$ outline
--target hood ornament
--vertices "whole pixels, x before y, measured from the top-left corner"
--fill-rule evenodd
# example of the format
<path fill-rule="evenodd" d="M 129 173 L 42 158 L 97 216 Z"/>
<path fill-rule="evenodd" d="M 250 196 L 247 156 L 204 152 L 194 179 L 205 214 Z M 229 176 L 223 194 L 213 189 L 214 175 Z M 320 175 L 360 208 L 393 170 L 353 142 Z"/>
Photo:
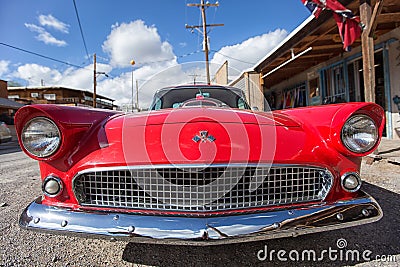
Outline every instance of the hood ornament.
<path fill-rule="evenodd" d="M 192 139 L 196 143 L 200 141 L 203 142 L 210 141 L 208 142 L 213 142 L 217 139 L 213 136 L 208 134 L 208 131 L 206 131 L 202 130 L 204 131 L 199 131 L 199 135 L 195 135 Z"/>

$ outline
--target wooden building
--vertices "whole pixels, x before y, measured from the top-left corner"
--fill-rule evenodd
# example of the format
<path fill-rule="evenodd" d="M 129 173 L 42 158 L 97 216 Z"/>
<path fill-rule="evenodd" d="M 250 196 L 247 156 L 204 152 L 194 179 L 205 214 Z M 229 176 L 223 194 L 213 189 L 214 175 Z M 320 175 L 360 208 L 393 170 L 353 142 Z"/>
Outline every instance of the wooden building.
<path fill-rule="evenodd" d="M 93 93 L 85 90 L 62 87 L 48 86 L 42 86 L 38 87 L 8 87 L 8 98 L 24 104 L 56 104 L 76 106 L 80 106 L 93 107 Z M 114 109 L 115 107 L 113 104 L 114 100 L 110 98 L 97 94 L 96 95 L 96 107 L 106 109 Z"/>
<path fill-rule="evenodd" d="M 324 10 L 317 20 L 312 15 L 283 40 L 276 48 L 271 51 L 250 70 L 242 73 L 231 85 L 244 83 L 248 96 L 263 95 L 267 101 L 263 102 L 260 98 L 250 99 L 251 105 L 257 105 L 267 109 L 280 109 L 340 102 L 365 101 L 375 102 L 383 107 L 386 113 L 386 126 L 384 134 L 387 138 L 400 139 L 400 104 L 396 104 L 400 98 L 400 0 L 378 0 L 374 1 L 360 0 L 340 0 L 341 3 L 357 15 L 366 11 L 373 15 L 366 21 L 361 20 L 366 26 L 362 34 L 370 33 L 367 39 L 365 35 L 354 43 L 350 52 L 345 52 L 339 35 L 337 25 L 330 11 Z M 363 39 L 371 41 L 370 50 L 373 54 L 371 66 L 366 68 L 369 73 L 373 70 L 374 78 L 365 78 L 365 54 L 362 50 Z"/>
<path fill-rule="evenodd" d="M 0 121 L 2 121 L 10 125 L 14 123 L 13 120 L 13 116 L 18 109 L 24 105 L 22 104 L 8 99 L 7 81 L 1 80 L 0 81 Z"/>

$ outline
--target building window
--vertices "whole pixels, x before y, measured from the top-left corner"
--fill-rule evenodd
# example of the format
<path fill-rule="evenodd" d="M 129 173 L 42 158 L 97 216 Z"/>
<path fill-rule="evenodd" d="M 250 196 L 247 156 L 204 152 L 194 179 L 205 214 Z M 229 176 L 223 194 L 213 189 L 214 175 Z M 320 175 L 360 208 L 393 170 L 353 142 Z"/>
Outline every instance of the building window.
<path fill-rule="evenodd" d="M 65 102 L 74 103 L 79 103 L 79 98 L 73 97 L 66 97 L 68 98 L 63 98 L 64 103 Z"/>
<path fill-rule="evenodd" d="M 324 83 L 324 103 L 337 103 L 346 102 L 346 86 L 344 68 L 342 63 L 333 67 L 324 70 L 323 73 L 325 78 Z"/>
<path fill-rule="evenodd" d="M 306 106 L 307 100 L 306 87 L 306 83 L 304 82 L 297 85 L 287 88 L 282 91 L 273 92 L 266 97 L 272 110 L 279 109 L 293 108 L 298 107 L 302 107 Z"/>
<path fill-rule="evenodd" d="M 35 98 L 39 97 L 39 93 L 35 92 L 37 93 L 31 93 L 31 97 L 34 98 Z"/>
<path fill-rule="evenodd" d="M 85 101 L 93 101 L 93 98 L 85 95 L 84 98 Z"/>
<path fill-rule="evenodd" d="M 305 82 L 284 90 L 284 97 L 283 108 L 289 108 L 302 107 L 306 106 L 306 84 Z"/>
<path fill-rule="evenodd" d="M 43 95 L 44 99 L 49 100 L 54 100 L 52 101 L 56 100 L 56 94 L 45 94 Z"/>
<path fill-rule="evenodd" d="M 322 103 L 320 87 L 320 81 L 319 77 L 317 77 L 315 78 L 310 80 L 309 83 L 309 94 L 310 104 L 313 105 L 319 105 Z"/>
<path fill-rule="evenodd" d="M 9 94 L 8 99 L 19 99 L 19 95 L 10 95 Z"/>

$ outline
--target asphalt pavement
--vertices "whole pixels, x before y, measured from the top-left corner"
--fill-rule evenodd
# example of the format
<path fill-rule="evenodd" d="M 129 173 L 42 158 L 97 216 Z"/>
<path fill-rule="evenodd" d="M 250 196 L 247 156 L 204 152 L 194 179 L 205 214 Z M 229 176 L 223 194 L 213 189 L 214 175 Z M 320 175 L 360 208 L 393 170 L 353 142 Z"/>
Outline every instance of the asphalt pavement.
<path fill-rule="evenodd" d="M 0 155 L 14 153 L 12 152 L 17 152 L 21 151 L 21 149 L 19 145 L 18 146 L 18 141 L 13 139 L 12 141 L 5 143 L 0 144 Z"/>
<path fill-rule="evenodd" d="M 394 140 L 383 138 L 380 144 L 376 154 L 379 160 L 381 159 L 386 160 L 391 163 L 398 164 L 400 165 L 400 140 Z"/>
<path fill-rule="evenodd" d="M 400 166 L 390 162 L 386 159 L 376 160 L 370 165 L 363 162 L 362 169 L 362 176 L 365 181 L 362 188 L 376 198 L 384 212 L 384 217 L 375 223 L 339 230 L 288 238 L 236 244 L 202 247 L 153 244 L 139 244 L 132 242 L 113 242 L 102 240 L 38 233 L 21 229 L 18 225 L 18 218 L 25 207 L 41 193 L 40 173 L 37 162 L 26 156 L 15 141 L 8 144 L 0 144 L 0 266 L 267 266 L 344 266 L 349 265 L 372 266 L 400 266 L 400 210 L 398 206 L 400 202 Z M 290 253 L 315 251 L 317 256 L 330 249 L 363 253 L 369 253 L 368 259 L 348 260 L 344 257 L 331 260 L 326 254 L 322 261 L 314 260 L 293 261 L 287 258 Z M 278 250 L 286 251 L 286 261 L 277 258 Z M 263 256 L 272 251 L 276 251 L 271 258 Z M 397 151 L 397 144 L 387 150 Z"/>

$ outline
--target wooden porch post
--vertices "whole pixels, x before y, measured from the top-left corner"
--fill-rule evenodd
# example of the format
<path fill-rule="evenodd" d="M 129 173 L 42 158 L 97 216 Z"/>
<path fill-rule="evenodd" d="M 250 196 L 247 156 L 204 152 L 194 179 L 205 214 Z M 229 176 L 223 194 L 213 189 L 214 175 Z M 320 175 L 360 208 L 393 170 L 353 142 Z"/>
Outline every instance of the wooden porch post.
<path fill-rule="evenodd" d="M 365 100 L 367 102 L 375 102 L 375 79 L 374 56 L 374 44 L 373 39 L 370 35 L 371 19 L 371 0 L 360 0 L 360 16 L 361 22 L 367 27 L 362 33 L 361 40 L 362 38 L 362 47 L 363 69 L 364 84 Z"/>

